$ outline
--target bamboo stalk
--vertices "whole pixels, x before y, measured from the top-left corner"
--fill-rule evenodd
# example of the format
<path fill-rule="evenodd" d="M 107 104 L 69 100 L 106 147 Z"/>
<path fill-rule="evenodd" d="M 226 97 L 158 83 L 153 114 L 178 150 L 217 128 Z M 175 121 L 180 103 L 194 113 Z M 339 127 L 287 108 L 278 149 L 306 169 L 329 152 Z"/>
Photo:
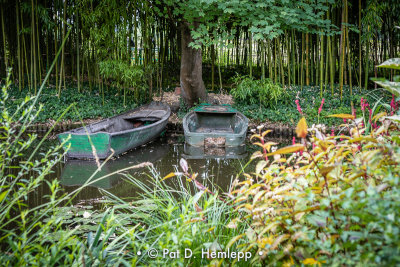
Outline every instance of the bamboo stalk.
<path fill-rule="evenodd" d="M 16 17 L 17 35 L 17 52 L 18 70 L 18 79 L 19 91 L 23 90 L 22 89 L 22 85 L 21 81 L 23 80 L 23 77 L 21 65 L 22 60 L 20 50 L 21 50 L 20 43 L 20 38 L 19 19 L 19 0 L 17 0 L 16 3 Z"/>
<path fill-rule="evenodd" d="M 345 5 L 347 4 L 346 0 L 344 0 L 342 11 L 341 31 L 340 46 L 340 62 L 339 81 L 340 98 L 342 101 L 343 93 L 343 85 L 344 73 L 345 53 L 345 29 L 344 25 L 345 21 Z"/>
<path fill-rule="evenodd" d="M 348 57 L 348 67 L 349 83 L 350 95 L 351 103 L 351 107 L 353 110 L 352 92 L 352 72 L 351 59 L 351 55 L 349 43 L 349 33 L 348 28 L 346 25 L 345 29 L 346 33 L 347 55 L 348 53 L 347 59 Z M 347 0 L 345 0 L 346 2 L 345 10 L 346 14 L 345 15 L 346 19 L 346 23 L 348 24 L 348 9 Z"/>
<path fill-rule="evenodd" d="M 32 67 L 31 71 L 33 74 L 33 78 L 34 92 L 36 95 L 37 91 L 37 86 L 36 67 L 36 48 L 35 27 L 34 5 L 34 1 L 32 0 L 31 1 L 31 45 L 32 43 L 31 50 L 32 58 L 31 67 Z"/>
<path fill-rule="evenodd" d="M 223 59 L 222 54 L 223 56 L 223 47 L 224 46 L 220 45 L 220 52 L 218 56 L 218 62 L 219 60 L 218 67 L 219 83 L 220 87 L 219 90 L 220 88 L 220 93 L 222 93 L 223 86 L 222 85 L 222 78 L 221 69 L 220 67 L 222 63 L 223 65 L 223 62 L 221 62 Z"/>
<path fill-rule="evenodd" d="M 262 40 L 261 45 L 261 80 L 264 80 L 265 78 L 265 56 L 264 58 L 265 50 L 264 43 Z"/>
<path fill-rule="evenodd" d="M 2 3 L 1 8 L 1 15 L 2 33 L 3 44 L 4 58 L 5 70 L 7 74 L 8 66 L 7 48 L 6 41 L 5 26 L 4 17 L 4 7 Z"/>
<path fill-rule="evenodd" d="M 213 43 L 211 46 L 211 81 L 212 85 L 211 86 L 211 90 L 214 91 L 214 84 L 215 80 L 214 82 L 215 77 L 214 73 L 215 69 L 215 48 Z"/>
<path fill-rule="evenodd" d="M 59 99 L 61 95 L 61 88 L 63 79 L 64 77 L 64 89 L 65 87 L 65 64 L 64 60 L 65 56 L 65 48 L 63 45 L 62 49 L 61 60 L 60 73 L 59 82 L 58 95 Z M 63 16 L 62 29 L 62 38 L 64 41 L 65 36 L 66 22 L 66 4 L 67 0 L 64 0 Z"/>
<path fill-rule="evenodd" d="M 305 36 L 305 43 L 306 47 L 305 49 L 306 65 L 306 85 L 309 86 L 310 84 L 309 67 L 309 60 L 310 56 L 309 49 L 309 36 L 308 31 Z"/>
<path fill-rule="evenodd" d="M 361 0 L 359 0 L 358 6 L 359 8 L 359 14 L 358 12 L 359 18 L 359 25 L 358 23 L 359 29 L 359 87 L 361 87 L 362 73 L 362 45 L 361 38 L 362 34 L 361 23 Z"/>
<path fill-rule="evenodd" d="M 37 46 L 38 70 L 38 75 L 39 83 L 41 83 L 42 77 L 42 63 L 40 46 L 39 35 L 39 29 L 38 12 L 36 7 L 35 17 L 36 23 L 36 32 Z M 36 6 L 38 5 L 36 0 Z"/>
<path fill-rule="evenodd" d="M 79 37 L 80 33 L 79 24 L 79 13 L 77 10 L 76 17 L 76 24 L 77 22 L 76 29 L 77 33 L 76 38 L 76 52 L 77 58 L 76 62 L 77 66 L 77 88 L 79 93 L 80 91 L 80 60 Z"/>
<path fill-rule="evenodd" d="M 304 42 L 304 33 L 302 33 L 302 37 L 301 54 L 301 72 L 300 76 L 301 86 L 301 90 L 303 89 L 304 77 L 304 45 L 305 47 Z"/>
<path fill-rule="evenodd" d="M 320 68 L 320 96 L 322 99 L 323 91 L 323 72 L 324 54 L 324 37 L 322 33 L 320 35 Z"/>
<path fill-rule="evenodd" d="M 290 88 L 291 85 L 291 72 L 290 59 L 290 55 L 289 40 L 287 31 L 285 31 L 285 42 L 286 46 L 287 60 L 288 77 L 288 84 Z"/>
<path fill-rule="evenodd" d="M 293 84 L 296 84 L 296 66 L 295 55 L 296 51 L 295 44 L 296 46 L 295 41 L 294 30 L 292 30 L 291 33 L 291 40 L 292 62 L 293 81 Z"/>
<path fill-rule="evenodd" d="M 252 41 L 252 33 L 249 33 L 249 67 L 250 77 L 252 77 L 252 72 L 253 58 Z"/>
<path fill-rule="evenodd" d="M 280 81 L 283 87 L 284 86 L 285 86 L 284 72 L 283 67 L 283 62 L 282 55 L 280 47 L 280 38 L 278 37 L 277 39 L 278 49 L 279 66 L 281 77 L 281 81 Z"/>

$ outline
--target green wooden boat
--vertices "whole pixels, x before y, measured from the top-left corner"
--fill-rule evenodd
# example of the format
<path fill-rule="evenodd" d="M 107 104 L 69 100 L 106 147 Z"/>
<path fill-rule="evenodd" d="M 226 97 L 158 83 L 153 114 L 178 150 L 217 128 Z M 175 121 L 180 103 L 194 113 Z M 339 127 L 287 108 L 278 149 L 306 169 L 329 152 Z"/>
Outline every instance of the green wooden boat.
<path fill-rule="evenodd" d="M 211 105 L 203 104 L 198 107 L 184 116 L 183 124 L 185 139 L 187 144 L 198 147 L 205 146 L 208 140 L 217 139 L 222 139 L 223 146 L 228 147 L 238 146 L 244 144 L 248 126 L 248 119 L 241 113 L 229 105 Z"/>
<path fill-rule="evenodd" d="M 144 144 L 159 136 L 166 126 L 171 112 L 168 105 L 158 102 L 153 102 L 135 109 L 113 117 L 79 128 L 56 135 L 61 143 L 65 142 L 63 146 L 67 151 L 67 157 L 71 158 L 90 159 L 96 158 L 96 155 L 100 159 L 104 159 L 110 156 L 116 156 L 131 149 Z"/>

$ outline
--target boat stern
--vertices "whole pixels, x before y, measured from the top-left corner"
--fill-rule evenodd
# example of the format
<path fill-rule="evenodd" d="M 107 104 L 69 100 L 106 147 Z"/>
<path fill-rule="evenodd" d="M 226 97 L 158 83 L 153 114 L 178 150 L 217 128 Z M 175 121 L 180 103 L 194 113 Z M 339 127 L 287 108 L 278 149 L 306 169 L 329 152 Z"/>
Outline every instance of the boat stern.
<path fill-rule="evenodd" d="M 216 142 L 218 146 L 222 145 L 226 147 L 232 147 L 239 146 L 245 142 L 248 125 L 248 119 L 242 114 L 229 106 L 204 106 L 188 113 L 183 120 L 183 125 L 186 143 L 192 146 L 200 147 L 203 146 L 210 141 L 211 143 Z"/>
<path fill-rule="evenodd" d="M 67 151 L 66 155 L 71 158 L 87 158 L 89 159 L 96 158 L 95 155 L 100 159 L 106 158 L 111 154 L 110 145 L 110 135 L 107 133 L 101 132 L 89 135 L 85 134 L 79 134 L 68 132 L 56 135 L 58 139 L 63 146 L 64 150 Z"/>

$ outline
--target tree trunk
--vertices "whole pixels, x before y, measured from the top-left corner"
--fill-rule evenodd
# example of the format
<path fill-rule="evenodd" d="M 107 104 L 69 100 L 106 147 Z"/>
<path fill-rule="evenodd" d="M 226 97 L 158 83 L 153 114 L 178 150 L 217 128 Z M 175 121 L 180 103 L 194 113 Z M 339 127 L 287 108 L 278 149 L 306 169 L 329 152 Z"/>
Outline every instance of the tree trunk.
<path fill-rule="evenodd" d="M 181 95 L 186 105 L 190 107 L 201 101 L 207 101 L 207 95 L 202 76 L 202 56 L 201 49 L 195 49 L 188 46 L 193 41 L 188 23 L 183 21 L 181 24 L 181 64 L 180 75 Z M 197 26 L 195 22 L 195 27 Z"/>

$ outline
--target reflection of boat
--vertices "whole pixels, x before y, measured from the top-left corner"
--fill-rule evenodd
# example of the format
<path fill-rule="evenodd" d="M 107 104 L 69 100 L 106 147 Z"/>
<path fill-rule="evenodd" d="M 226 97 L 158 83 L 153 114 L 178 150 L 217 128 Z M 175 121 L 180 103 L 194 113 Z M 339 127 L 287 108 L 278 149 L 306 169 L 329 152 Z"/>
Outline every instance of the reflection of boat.
<path fill-rule="evenodd" d="M 104 164 L 102 168 L 91 180 L 92 181 L 104 176 L 125 168 L 145 162 L 154 162 L 166 156 L 169 151 L 169 145 L 155 144 L 137 148 L 127 153 L 122 157 L 111 159 Z M 95 161 L 71 160 L 66 161 L 60 177 L 60 184 L 67 186 L 83 185 L 93 174 L 97 169 L 97 165 Z M 121 181 L 123 174 L 118 173 L 109 176 L 90 185 L 92 186 L 99 187 L 104 189 L 108 189 L 113 187 Z M 132 174 L 139 169 L 137 169 L 126 171 Z"/>
<path fill-rule="evenodd" d="M 158 136 L 164 130 L 171 112 L 169 106 L 159 102 L 153 102 L 149 104 L 110 118 L 79 128 L 60 134 L 58 136 L 59 141 L 62 142 L 71 136 L 69 140 L 65 142 L 64 147 L 65 149 L 70 146 L 66 156 L 73 158 L 95 158 L 93 149 L 99 158 L 104 159 L 114 153 L 114 157 L 126 151 L 146 143 Z"/>
<path fill-rule="evenodd" d="M 233 147 L 197 147 L 186 144 L 184 146 L 184 152 L 183 157 L 187 159 L 241 159 L 247 157 L 246 146 L 242 145 Z"/>
<path fill-rule="evenodd" d="M 212 105 L 202 105 L 190 112 L 183 118 L 183 125 L 186 143 L 193 146 L 200 147 L 205 145 L 209 141 L 213 142 L 212 139 L 219 139 L 215 142 L 221 143 L 226 147 L 238 146 L 244 143 L 248 126 L 248 119 L 242 114 L 228 105 L 210 106 Z"/>

